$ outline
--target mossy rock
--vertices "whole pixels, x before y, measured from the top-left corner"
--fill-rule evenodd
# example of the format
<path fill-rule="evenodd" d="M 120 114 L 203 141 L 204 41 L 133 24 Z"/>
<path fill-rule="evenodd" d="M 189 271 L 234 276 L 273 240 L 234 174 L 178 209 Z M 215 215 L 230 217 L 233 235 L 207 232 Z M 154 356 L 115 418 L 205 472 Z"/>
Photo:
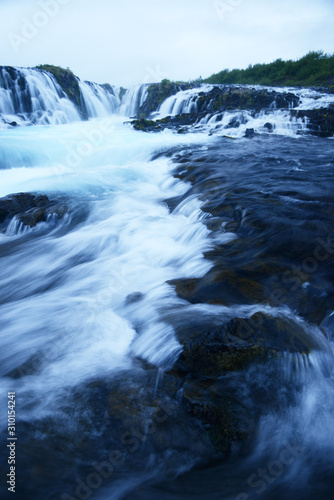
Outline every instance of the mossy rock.
<path fill-rule="evenodd" d="M 234 347 L 227 345 L 229 344 L 205 342 L 205 340 L 187 339 L 184 343 L 184 349 L 180 357 L 179 364 L 184 367 L 186 371 L 199 376 L 213 377 L 214 378 L 221 376 L 226 372 L 240 370 L 246 367 L 252 361 L 257 360 L 264 360 L 268 354 L 268 350 L 259 345 L 248 345 L 244 347 Z"/>
<path fill-rule="evenodd" d="M 185 90 L 194 87 L 190 84 L 178 84 L 169 80 L 165 79 L 158 83 L 154 83 L 150 85 L 147 90 L 147 96 L 142 106 L 138 109 L 136 117 L 139 119 L 144 118 L 148 118 L 153 112 L 157 111 L 160 105 L 169 97 L 175 94 L 181 90 Z"/>
<path fill-rule="evenodd" d="M 233 443 L 237 442 L 241 443 L 248 438 L 250 434 L 254 429 L 254 422 L 251 415 L 241 403 L 224 394 L 224 385 L 199 379 L 187 379 L 184 384 L 183 389 L 183 399 L 189 413 L 195 420 L 199 421 L 203 432 L 207 434 L 216 451 L 225 455 L 229 455 Z"/>
<path fill-rule="evenodd" d="M 134 129 L 140 131 L 144 131 L 148 132 L 153 131 L 157 131 L 161 129 L 160 125 L 155 121 L 153 120 L 148 120 L 144 118 L 140 118 L 142 119 L 137 119 L 130 122 Z"/>

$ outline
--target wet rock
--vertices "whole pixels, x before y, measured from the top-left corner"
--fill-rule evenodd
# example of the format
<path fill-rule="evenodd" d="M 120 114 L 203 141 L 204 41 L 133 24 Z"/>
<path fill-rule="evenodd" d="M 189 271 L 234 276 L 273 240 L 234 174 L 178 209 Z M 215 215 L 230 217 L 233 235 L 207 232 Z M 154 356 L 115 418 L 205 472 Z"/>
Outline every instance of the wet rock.
<path fill-rule="evenodd" d="M 228 268 L 221 270 L 214 268 L 207 273 L 202 279 L 189 279 L 171 280 L 167 282 L 175 287 L 176 293 L 182 298 L 187 300 L 192 303 L 204 303 L 229 305 L 236 304 L 250 304 L 255 301 L 260 303 L 267 301 L 267 295 L 265 286 L 257 281 L 250 274 L 238 272 Z"/>
<path fill-rule="evenodd" d="M 202 380 L 186 380 L 183 387 L 183 399 L 190 414 L 195 420 L 199 420 L 200 425 L 205 433 L 207 433 L 216 451 L 228 455 L 231 450 L 232 444 L 238 442 L 240 443 L 248 437 L 252 428 L 252 420 L 249 414 L 246 414 L 246 409 L 239 403 L 224 395 L 222 388 L 219 384 L 207 382 Z"/>
<path fill-rule="evenodd" d="M 157 131 L 161 130 L 161 127 L 156 121 L 152 120 L 148 120 L 144 118 L 140 118 L 142 119 L 137 119 L 130 122 L 132 126 L 133 126 L 135 130 L 150 132 L 153 131 Z"/>
<path fill-rule="evenodd" d="M 282 352 L 285 351 L 290 352 L 309 353 L 311 349 L 315 349 L 320 347 L 320 343 L 314 338 L 306 334 L 304 329 L 294 321 L 290 320 L 285 317 L 274 317 L 262 312 L 253 315 L 249 318 L 235 318 L 228 323 L 224 328 L 224 340 L 232 343 L 237 339 L 258 345 L 265 349 Z"/>
<path fill-rule="evenodd" d="M 36 195 L 29 193 L 19 193 L 17 194 L 12 194 L 0 199 L 0 222 L 4 227 L 2 229 L 6 228 L 10 220 L 15 216 L 17 220 L 26 226 L 35 227 L 38 223 L 47 221 L 50 216 L 55 215 L 59 218 L 62 218 L 68 210 L 67 206 L 65 204 L 52 202 L 46 195 Z"/>
<path fill-rule="evenodd" d="M 108 398 L 108 412 L 112 421 L 123 428 L 132 430 L 132 442 L 137 438 L 138 444 L 145 443 L 146 449 L 158 451 L 168 448 L 172 450 L 185 450 L 205 460 L 229 454 L 233 442 L 241 443 L 249 434 L 251 428 L 250 423 L 250 415 L 246 416 L 244 407 L 224 393 L 224 385 L 213 381 L 196 378 L 191 379 L 175 369 L 156 378 L 158 374 L 155 368 L 145 372 L 129 373 L 126 378 L 111 383 Z"/>
<path fill-rule="evenodd" d="M 215 112 L 219 111 L 236 109 L 243 110 L 247 109 L 257 111 L 264 109 L 274 108 L 278 109 L 296 107 L 299 103 L 299 98 L 291 93 L 280 93 L 262 88 L 261 90 L 243 87 L 227 86 L 214 87 L 211 91 L 204 93 L 197 101 L 198 112 L 209 111 Z"/>
<path fill-rule="evenodd" d="M 240 120 L 236 118 L 234 118 L 229 122 L 228 127 L 229 128 L 238 128 L 241 124 Z"/>
<path fill-rule="evenodd" d="M 128 305 L 139 302 L 140 301 L 144 298 L 144 294 L 140 292 L 135 292 L 133 293 L 128 295 L 125 300 L 125 304 Z"/>
<path fill-rule="evenodd" d="M 193 86 L 190 84 L 177 84 L 166 79 L 159 83 L 155 83 L 150 85 L 147 90 L 147 96 L 144 102 L 137 112 L 137 119 L 145 118 L 149 118 L 150 115 L 159 108 L 160 105 L 169 97 L 175 94 L 181 90 L 184 90 Z"/>
<path fill-rule="evenodd" d="M 206 333 L 194 338 L 186 339 L 183 343 L 184 349 L 177 363 L 178 367 L 186 372 L 198 377 L 209 377 L 215 379 L 221 376 L 226 372 L 237 371 L 247 366 L 249 362 L 258 359 L 264 360 L 269 355 L 270 351 L 259 344 L 252 342 L 232 342 L 225 334 L 220 337 L 212 337 L 212 333 Z"/>
<path fill-rule="evenodd" d="M 264 124 L 264 128 L 265 128 L 270 132 L 272 132 L 274 127 L 271 123 L 268 122 Z"/>
<path fill-rule="evenodd" d="M 40 207 L 49 203 L 50 201 L 47 196 L 38 196 L 28 193 L 19 193 L 17 194 L 12 194 L 0 199 L 0 223 L 4 222 L 6 219 L 10 218 L 19 213 L 36 207 Z"/>
<path fill-rule="evenodd" d="M 254 137 L 255 133 L 254 129 L 252 128 L 247 128 L 245 132 L 244 137 L 249 138 L 250 138 Z"/>
<path fill-rule="evenodd" d="M 331 105 L 327 108 L 323 108 L 311 110 L 291 110 L 292 116 L 298 119 L 303 119 L 307 121 L 307 128 L 311 134 L 321 137 L 332 137 L 334 134 L 334 105 Z"/>

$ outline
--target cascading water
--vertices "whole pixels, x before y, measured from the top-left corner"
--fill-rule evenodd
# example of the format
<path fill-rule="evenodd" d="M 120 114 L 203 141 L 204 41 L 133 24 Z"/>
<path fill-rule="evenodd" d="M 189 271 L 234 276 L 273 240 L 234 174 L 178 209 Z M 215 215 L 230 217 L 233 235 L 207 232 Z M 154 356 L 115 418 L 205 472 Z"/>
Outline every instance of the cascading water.
<path fill-rule="evenodd" d="M 300 101 L 295 105 L 292 101 L 286 103 L 286 109 L 278 109 L 275 96 L 267 109 L 252 111 L 227 110 L 213 111 L 211 101 L 203 108 L 196 124 L 198 129 L 206 129 L 238 138 L 243 137 L 247 128 L 252 128 L 257 133 L 268 133 L 273 131 L 278 135 L 296 136 L 307 131 L 308 118 L 304 117 L 299 118 L 292 115 L 290 110 L 314 110 L 322 107 L 326 108 L 334 103 L 334 96 L 308 89 L 283 88 L 252 86 L 241 86 L 208 85 L 204 84 L 197 88 L 180 91 L 176 94 L 166 99 L 152 115 L 155 119 L 162 119 L 168 116 L 174 117 L 180 114 L 195 114 L 199 112 L 198 102 L 205 93 L 209 93 L 213 88 L 220 88 L 226 91 L 242 89 L 249 89 L 255 91 L 263 91 L 294 95 Z"/>
<path fill-rule="evenodd" d="M 2 116 L 23 123 L 40 113 L 41 123 L 76 121 L 55 126 L 11 128 L 0 130 L 0 197 L 19 192 L 49 196 L 53 206 L 42 221 L 40 207 L 18 210 L 10 219 L 0 211 L 0 314 L 2 325 L 0 344 L 2 408 L 7 406 L 7 391 L 17 392 L 18 466 L 18 499 L 80 498 L 94 494 L 98 500 L 182 500 L 253 499 L 280 500 L 289 496 L 303 500 L 330 500 L 333 463 L 333 364 L 332 241 L 327 235 L 332 223 L 333 154 L 330 139 L 297 136 L 295 127 L 286 128 L 289 110 L 264 110 L 255 116 L 246 110 L 204 113 L 195 133 L 178 134 L 168 130 L 153 135 L 135 132 L 122 116 L 135 114 L 147 97 L 147 84 L 128 90 L 120 105 L 113 89 L 86 82 L 78 82 L 90 121 L 81 121 L 77 111 L 50 74 L 35 70 L 1 70 L 0 99 Z M 174 96 L 161 105 L 159 112 L 195 112 L 203 87 Z M 270 118 L 277 134 L 260 134 L 252 140 L 232 141 L 221 136 L 252 126 L 261 132 Z M 233 356 L 255 337 L 255 356 L 249 364 L 233 365 Z M 226 414 L 231 409 L 233 416 L 246 413 L 247 427 L 236 436 Z M 227 337 L 232 351 L 223 350 L 216 374 L 208 373 Z M 257 358 L 264 338 L 270 343 L 269 358 Z M 214 449 L 233 434 L 230 460 L 225 447 Z M 249 336 L 238 337 L 237 324 L 251 326 Z M 251 434 L 245 448 L 239 448 L 238 438 Z M 7 415 L 1 413 L 1 429 L 7 432 Z M 218 125 L 222 126 L 218 136 L 207 134 Z M 161 415 L 162 402 L 169 404 L 169 412 Z M 36 224 L 25 224 L 33 210 Z M 191 350 L 202 335 L 198 353 Z M 166 150 L 176 163 L 162 155 Z M 311 99 L 304 89 L 301 99 Z M 106 120 L 91 118 L 110 114 Z M 231 354 L 233 367 L 225 362 Z"/>
<path fill-rule="evenodd" d="M 36 124 L 59 124 L 79 120 L 80 116 L 74 105 L 67 97 L 53 76 L 47 72 L 34 69 L 24 68 L 12 68 L 0 67 L 0 118 L 6 123 L 15 121 L 19 124 L 31 123 Z"/>
<path fill-rule="evenodd" d="M 139 108 L 144 102 L 147 96 L 148 89 L 149 85 L 147 84 L 142 84 L 131 88 L 127 90 L 122 100 L 122 104 L 120 110 L 120 114 L 124 116 L 131 117 L 135 116 Z"/>
<path fill-rule="evenodd" d="M 101 117 L 116 113 L 118 110 L 120 105 L 120 101 L 118 97 L 116 97 L 114 89 L 111 87 L 107 89 L 100 85 L 90 82 L 83 82 L 79 80 L 79 85 L 85 109 L 86 109 L 88 118 Z"/>
<path fill-rule="evenodd" d="M 187 113 L 196 113 L 198 110 L 196 102 L 201 92 L 208 92 L 214 87 L 211 85 L 204 85 L 199 88 L 181 91 L 174 95 L 168 98 L 162 103 L 157 112 L 157 118 L 163 118 L 169 115 L 174 116 L 178 114 Z"/>
<path fill-rule="evenodd" d="M 52 125 L 69 123 L 81 120 L 84 115 L 88 118 L 103 117 L 119 112 L 120 102 L 114 87 L 107 85 L 101 85 L 91 82 L 84 82 L 77 78 L 81 96 L 81 106 L 80 110 L 73 104 L 52 74 L 44 70 L 27 68 L 0 67 L 0 126 L 5 127 L 11 124 L 26 125 L 32 124 L 41 125 Z"/>

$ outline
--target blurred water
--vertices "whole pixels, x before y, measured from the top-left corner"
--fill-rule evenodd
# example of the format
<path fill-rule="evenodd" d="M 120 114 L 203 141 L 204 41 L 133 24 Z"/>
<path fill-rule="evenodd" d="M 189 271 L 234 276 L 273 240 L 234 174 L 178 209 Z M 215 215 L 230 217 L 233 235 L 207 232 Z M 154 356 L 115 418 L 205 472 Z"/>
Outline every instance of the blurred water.
<path fill-rule="evenodd" d="M 259 410 L 260 426 L 247 456 L 233 457 L 230 462 L 187 472 L 195 464 L 186 453 L 165 470 L 163 460 L 155 464 L 156 457 L 141 470 L 133 470 L 133 475 L 120 478 L 110 488 L 98 490 L 95 497 L 104 500 L 120 498 L 166 500 L 206 498 L 210 499 L 287 498 L 329 498 L 334 453 L 333 418 L 333 358 L 331 309 L 324 323 L 328 339 L 319 327 L 304 319 L 290 303 L 273 307 L 257 303 L 228 305 L 192 304 L 179 298 L 166 281 L 179 278 L 201 278 L 214 266 L 213 261 L 204 258 L 204 253 L 247 235 L 249 244 L 233 257 L 234 266 L 243 261 L 252 262 L 264 251 L 276 251 L 275 258 L 291 259 L 297 265 L 303 254 L 288 245 L 297 239 L 307 255 L 319 231 L 330 224 L 332 170 L 330 141 L 311 139 L 259 138 L 255 141 L 226 142 L 203 133 L 180 135 L 168 131 L 158 134 L 135 133 L 119 116 L 58 126 L 26 128 L 0 131 L 0 196 L 18 192 L 43 193 L 68 205 L 68 214 L 64 219 L 47 221 L 31 229 L 18 227 L 14 220 L 7 231 L 0 234 L 0 306 L 1 330 L 0 347 L 2 408 L 8 390 L 16 391 L 19 402 L 18 426 L 27 422 L 36 426 L 35 447 L 41 446 L 46 454 L 52 437 L 38 423 L 49 418 L 55 427 L 70 429 L 83 421 L 86 435 L 91 435 L 90 416 L 76 414 L 76 403 L 72 404 L 72 394 L 84 393 L 89 383 L 133 369 L 137 356 L 162 369 L 171 367 L 182 350 L 174 328 L 209 321 L 217 325 L 233 317 L 246 318 L 259 311 L 288 319 L 315 348 L 309 356 L 288 353 L 270 365 L 259 365 L 226 377 L 226 389 Z M 176 165 L 159 153 L 175 147 L 181 155 L 195 150 L 201 158 L 193 163 L 204 184 L 214 179 L 210 203 L 216 206 L 227 200 L 243 215 L 239 234 L 212 235 L 204 222 L 210 215 L 202 211 L 206 202 L 201 181 L 196 188 L 171 176 Z M 325 261 L 326 271 L 319 267 L 316 285 L 329 297 L 330 261 Z M 51 483 L 48 498 L 60 498 L 59 488 Z M 286 448 L 294 459 L 285 465 L 280 457 Z M 182 200 L 173 211 L 169 209 L 166 199 Z M 1 427 L 6 428 L 6 415 L 1 413 Z M 166 464 L 174 451 L 166 448 Z M 252 223 L 265 236 L 259 239 Z M 57 478 L 61 468 L 59 463 L 53 472 Z M 260 468 L 270 471 L 267 481 Z M 35 498 L 45 498 L 45 493 L 36 492 Z M 96 460 L 96 450 L 91 450 L 92 460 Z M 67 444 L 60 453 L 65 457 Z M 26 454 L 33 453 L 26 444 Z M 224 258 L 229 259 L 228 246 Z"/>

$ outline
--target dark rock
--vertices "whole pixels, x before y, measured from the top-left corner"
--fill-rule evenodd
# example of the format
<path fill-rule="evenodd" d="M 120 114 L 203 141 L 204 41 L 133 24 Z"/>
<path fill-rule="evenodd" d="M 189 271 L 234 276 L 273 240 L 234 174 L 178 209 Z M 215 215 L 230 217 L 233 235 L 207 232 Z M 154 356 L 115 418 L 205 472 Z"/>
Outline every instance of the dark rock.
<path fill-rule="evenodd" d="M 197 109 L 198 113 L 204 112 L 214 112 L 226 110 L 253 110 L 258 111 L 262 109 L 276 108 L 278 109 L 296 107 L 299 103 L 299 98 L 291 93 L 279 93 L 265 89 L 261 90 L 243 87 L 217 86 L 210 91 L 205 93 L 197 99 Z"/>
<path fill-rule="evenodd" d="M 133 293 L 128 295 L 125 300 L 125 304 L 128 305 L 139 302 L 140 301 L 144 298 L 144 295 L 140 292 L 135 292 Z"/>
<path fill-rule="evenodd" d="M 299 119 L 304 119 L 307 123 L 307 130 L 314 135 L 321 137 L 332 137 L 334 134 L 334 105 L 331 105 L 327 108 L 323 108 L 311 110 L 291 110 L 291 115 Z"/>
<path fill-rule="evenodd" d="M 10 195 L 0 199 L 0 223 L 4 222 L 7 218 L 11 217 L 10 218 L 19 213 L 27 210 L 33 207 L 37 207 L 37 197 L 29 193 L 20 193 L 16 194 Z M 47 202 L 49 201 L 47 197 L 45 197 Z"/>
<path fill-rule="evenodd" d="M 245 133 L 244 137 L 249 138 L 254 137 L 255 133 L 254 129 L 252 128 L 247 128 L 245 132 Z"/>
<path fill-rule="evenodd" d="M 137 112 L 137 119 L 148 118 L 153 112 L 158 110 L 159 106 L 169 97 L 175 94 L 181 90 L 192 87 L 192 85 L 180 85 L 165 79 L 160 83 L 155 83 L 150 85 L 147 90 L 147 96 L 144 102 Z"/>
<path fill-rule="evenodd" d="M 46 221 L 50 215 L 56 215 L 61 219 L 68 210 L 67 205 L 52 202 L 46 195 L 34 195 L 30 193 L 19 193 L 17 194 L 12 194 L 0 199 L 0 224 L 7 224 L 14 216 L 26 226 L 34 227 L 40 222 Z"/>
<path fill-rule="evenodd" d="M 146 433 L 145 441 L 147 450 L 162 451 L 167 448 L 177 450 L 185 449 L 203 459 L 228 456 L 233 442 L 241 442 L 248 436 L 251 429 L 250 422 L 251 416 L 246 414 L 245 409 L 242 405 L 224 393 L 224 385 L 208 380 L 193 379 L 186 378 L 175 370 L 166 373 L 161 377 L 158 385 L 156 385 L 157 369 L 151 369 L 145 372 L 128 373 L 126 379 L 109 382 L 108 413 L 114 425 L 124 429 L 138 429 L 138 437 L 141 429 L 145 436 L 145 429 L 153 429 L 153 432 Z M 155 394 L 154 387 L 158 387 Z M 160 423 L 155 416 L 159 416 Z"/>
<path fill-rule="evenodd" d="M 220 377 L 225 372 L 240 370 L 248 365 L 250 361 L 254 361 L 257 358 L 263 360 L 267 356 L 269 351 L 259 345 L 247 345 L 240 347 L 234 347 L 227 342 L 223 343 L 217 343 L 211 342 L 209 338 L 206 340 L 202 337 L 199 339 L 187 339 L 184 344 L 184 349 L 180 357 L 179 363 L 182 368 L 191 373 L 197 376 L 204 376 L 214 378 Z"/>
<path fill-rule="evenodd" d="M 264 128 L 265 128 L 270 132 L 272 132 L 274 127 L 271 123 L 268 122 L 264 124 Z"/>
<path fill-rule="evenodd" d="M 200 421 L 203 430 L 208 434 L 216 452 L 221 452 L 228 456 L 232 443 L 244 441 L 248 436 L 251 430 L 253 430 L 253 423 L 250 415 L 246 413 L 246 409 L 241 404 L 224 394 L 224 390 L 220 384 L 205 381 L 197 379 L 187 379 L 183 386 L 183 399 L 191 416 L 195 419 Z"/>
<path fill-rule="evenodd" d="M 238 128 L 240 126 L 241 122 L 237 118 L 233 118 L 229 123 L 227 128 Z"/>
<path fill-rule="evenodd" d="M 136 119 L 130 122 L 133 126 L 135 130 L 144 131 L 146 132 L 157 131 L 161 130 L 161 126 L 159 125 L 157 121 L 152 120 L 148 120 L 144 118 L 140 118 L 142 119 Z"/>
<path fill-rule="evenodd" d="M 302 327 L 291 320 L 283 317 L 273 317 L 267 314 L 261 312 L 253 315 L 249 318 L 235 318 L 228 323 L 224 328 L 224 339 L 232 342 L 238 339 L 256 344 L 266 349 L 277 351 L 282 351 L 306 353 L 313 349 L 320 348 L 319 341 L 307 335 Z"/>

